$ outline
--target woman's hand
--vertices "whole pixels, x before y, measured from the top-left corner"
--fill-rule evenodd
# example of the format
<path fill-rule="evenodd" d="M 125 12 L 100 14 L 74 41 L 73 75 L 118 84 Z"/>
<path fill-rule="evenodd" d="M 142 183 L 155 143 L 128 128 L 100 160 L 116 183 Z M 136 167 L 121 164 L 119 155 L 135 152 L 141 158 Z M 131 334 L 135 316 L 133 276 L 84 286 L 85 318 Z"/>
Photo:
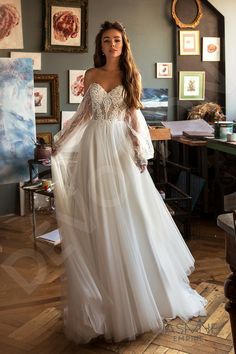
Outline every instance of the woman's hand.
<path fill-rule="evenodd" d="M 147 166 L 148 165 L 144 164 L 139 166 L 140 172 L 141 173 L 142 173 L 146 170 Z"/>
<path fill-rule="evenodd" d="M 146 170 L 147 166 L 147 162 L 148 161 L 144 160 L 137 159 L 136 162 L 136 164 L 140 171 L 140 173 L 142 173 Z"/>

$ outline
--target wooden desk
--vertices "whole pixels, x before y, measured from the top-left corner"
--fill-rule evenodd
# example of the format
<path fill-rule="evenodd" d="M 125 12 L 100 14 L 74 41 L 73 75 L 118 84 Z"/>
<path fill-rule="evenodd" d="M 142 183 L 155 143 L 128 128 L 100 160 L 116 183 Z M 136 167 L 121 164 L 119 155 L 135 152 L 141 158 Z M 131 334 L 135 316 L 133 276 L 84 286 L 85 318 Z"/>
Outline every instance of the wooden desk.
<path fill-rule="evenodd" d="M 175 141 L 176 141 L 185 145 L 196 147 L 201 146 L 199 147 L 206 146 L 207 142 L 206 140 L 195 140 L 186 138 L 182 136 L 178 137 L 172 137 L 172 140 Z"/>
<path fill-rule="evenodd" d="M 207 148 L 222 152 L 229 154 L 236 155 L 236 142 L 227 142 L 223 140 L 212 138 L 206 138 L 206 144 Z"/>

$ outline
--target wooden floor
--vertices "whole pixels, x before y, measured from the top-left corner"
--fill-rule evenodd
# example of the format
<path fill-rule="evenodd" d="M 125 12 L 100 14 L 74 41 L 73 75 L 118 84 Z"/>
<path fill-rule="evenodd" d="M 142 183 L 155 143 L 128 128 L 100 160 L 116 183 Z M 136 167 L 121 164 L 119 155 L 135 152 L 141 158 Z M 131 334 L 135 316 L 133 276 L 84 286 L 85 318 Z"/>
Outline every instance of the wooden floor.
<path fill-rule="evenodd" d="M 31 237 L 32 229 L 30 216 L 23 217 L 9 216 L 0 218 L 0 254 L 1 258 L 0 281 L 0 352 L 6 354 L 24 354 L 29 353 L 40 354 L 75 354 L 113 353 L 132 354 L 136 353 L 157 354 L 192 353 L 196 354 L 213 353 L 234 353 L 233 349 L 228 314 L 224 311 L 225 300 L 223 292 L 223 283 L 229 271 L 224 258 L 224 235 L 215 225 L 214 221 L 196 221 L 192 226 L 192 238 L 188 244 L 196 260 L 196 269 L 190 278 L 192 286 L 208 300 L 207 309 L 208 313 L 206 317 L 196 318 L 186 323 L 178 319 L 166 323 L 165 332 L 158 336 L 147 332 L 132 343 L 108 344 L 101 340 L 85 346 L 79 346 L 67 340 L 63 332 L 61 293 L 61 278 L 63 274 L 63 261 L 60 251 L 45 243 L 39 243 L 38 251 L 34 250 Z M 50 231 L 55 225 L 54 219 L 49 215 L 40 214 L 37 218 L 38 224 L 37 232 L 41 234 Z"/>

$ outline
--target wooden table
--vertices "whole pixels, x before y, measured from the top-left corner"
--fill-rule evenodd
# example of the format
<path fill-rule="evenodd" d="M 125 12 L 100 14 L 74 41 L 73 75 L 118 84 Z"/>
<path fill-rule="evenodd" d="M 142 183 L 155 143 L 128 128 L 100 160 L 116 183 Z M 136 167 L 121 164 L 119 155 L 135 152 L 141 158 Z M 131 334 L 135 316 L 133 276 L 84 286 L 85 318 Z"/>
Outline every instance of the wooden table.
<path fill-rule="evenodd" d="M 236 142 L 228 142 L 220 139 L 210 138 L 206 138 L 206 144 L 207 148 L 222 152 L 236 156 Z"/>

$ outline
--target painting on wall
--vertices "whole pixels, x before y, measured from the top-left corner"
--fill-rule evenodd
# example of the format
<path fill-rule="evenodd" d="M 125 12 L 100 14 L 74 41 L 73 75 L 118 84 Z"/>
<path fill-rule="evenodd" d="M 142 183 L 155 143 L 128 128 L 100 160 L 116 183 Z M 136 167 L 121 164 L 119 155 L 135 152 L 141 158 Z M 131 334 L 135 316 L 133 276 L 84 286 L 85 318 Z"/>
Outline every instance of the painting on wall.
<path fill-rule="evenodd" d="M 205 96 L 205 72 L 201 71 L 181 71 L 179 74 L 179 100 L 204 100 Z"/>
<path fill-rule="evenodd" d="M 1 104 L 0 109 L 0 184 L 13 183 L 28 180 L 28 160 L 34 158 L 35 125 L 34 100 L 33 97 L 33 67 L 31 59 L 20 59 L 0 58 L 0 100 Z"/>
<path fill-rule="evenodd" d="M 85 71 L 87 70 L 69 70 L 69 103 L 81 103 L 82 100 L 84 95 L 84 79 Z"/>
<path fill-rule="evenodd" d="M 156 63 L 156 78 L 172 78 L 172 63 L 168 62 L 170 63 Z"/>
<path fill-rule="evenodd" d="M 190 30 L 184 31 L 186 30 L 183 30 L 179 31 L 179 39 L 180 55 L 200 55 L 200 32 L 196 30 Z"/>
<path fill-rule="evenodd" d="M 0 24 L 1 22 L 0 29 L 0 49 L 23 49 L 23 38 L 22 23 L 21 4 L 21 0 L 0 0 Z"/>
<path fill-rule="evenodd" d="M 218 37 L 203 37 L 203 41 L 202 58 L 203 61 L 220 61 L 220 38 Z"/>
<path fill-rule="evenodd" d="M 87 6 L 88 0 L 45 0 L 45 11 L 46 15 L 45 22 L 46 26 L 45 31 L 46 31 L 45 36 L 46 41 L 45 44 L 45 50 L 53 52 L 83 52 L 87 51 Z"/>
<path fill-rule="evenodd" d="M 41 70 L 41 53 L 31 52 L 11 52 L 10 55 L 11 58 L 31 58 L 33 61 L 33 70 Z"/>
<path fill-rule="evenodd" d="M 34 97 L 35 113 L 47 113 L 47 87 L 34 87 Z"/>
<path fill-rule="evenodd" d="M 34 74 L 34 97 L 36 120 L 36 124 L 58 123 L 60 118 L 59 101 L 59 83 L 58 74 Z"/>
<path fill-rule="evenodd" d="M 142 94 L 141 103 L 142 101 L 143 107 L 142 112 L 145 118 L 148 125 L 155 125 L 159 122 L 167 120 L 168 106 L 168 89 L 145 88 L 144 88 Z"/>

